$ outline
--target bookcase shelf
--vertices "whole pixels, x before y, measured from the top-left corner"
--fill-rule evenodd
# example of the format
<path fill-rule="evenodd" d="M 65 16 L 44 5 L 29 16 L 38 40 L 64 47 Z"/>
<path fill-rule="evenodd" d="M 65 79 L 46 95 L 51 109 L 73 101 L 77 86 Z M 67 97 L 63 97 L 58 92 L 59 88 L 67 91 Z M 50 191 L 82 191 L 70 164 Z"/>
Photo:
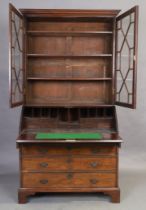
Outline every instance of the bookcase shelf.
<path fill-rule="evenodd" d="M 78 101 L 74 102 L 76 101 L 73 102 L 71 101 L 69 102 L 59 102 L 58 107 L 70 108 L 87 107 L 113 107 L 113 104 L 109 103 L 111 104 L 102 102 L 101 103 L 93 102 L 91 103 L 90 101 L 83 103 L 82 103 Z M 27 104 L 25 104 L 25 107 L 40 107 L 44 108 L 49 107 L 54 107 L 55 109 L 56 105 L 56 102 L 44 103 L 45 102 L 41 103 L 37 103 L 39 104 L 33 102 L 29 102 L 31 101 L 27 102 Z"/>
<path fill-rule="evenodd" d="M 112 35 L 113 33 L 113 31 L 27 31 L 27 34 L 31 36 L 47 36 L 47 37 L 51 36 L 55 37 L 62 36 L 66 37 L 67 36 L 86 36 L 90 37 L 91 36 L 106 35 Z"/>
<path fill-rule="evenodd" d="M 56 77 L 57 78 L 53 77 L 52 78 L 50 77 L 27 77 L 27 80 L 37 80 L 35 81 L 39 80 L 52 81 L 67 81 L 65 80 L 70 81 L 110 81 L 113 79 L 109 77 L 101 78 L 82 78 L 84 77 L 80 78 L 72 78 L 66 77 L 62 78 Z"/>
<path fill-rule="evenodd" d="M 43 54 L 27 54 L 27 57 L 30 58 L 36 58 L 34 57 L 39 58 L 37 57 L 46 58 L 94 58 L 98 57 L 96 58 L 101 57 L 112 57 L 112 54 L 101 54 L 87 55 L 57 55 Z"/>

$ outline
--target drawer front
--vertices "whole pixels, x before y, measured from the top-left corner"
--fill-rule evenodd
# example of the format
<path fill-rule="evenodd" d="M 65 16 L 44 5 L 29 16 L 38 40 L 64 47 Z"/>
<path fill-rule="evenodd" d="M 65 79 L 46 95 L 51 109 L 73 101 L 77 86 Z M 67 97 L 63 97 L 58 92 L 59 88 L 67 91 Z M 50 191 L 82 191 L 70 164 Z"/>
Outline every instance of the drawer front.
<path fill-rule="evenodd" d="M 114 173 L 23 173 L 22 176 L 22 187 L 27 188 L 31 187 L 35 188 L 40 187 L 38 188 L 51 187 L 57 188 L 58 187 L 64 188 L 69 187 L 87 187 L 91 188 L 96 187 L 115 187 L 116 185 L 116 174 Z"/>
<path fill-rule="evenodd" d="M 50 156 L 50 158 L 42 157 L 30 158 L 24 157 L 26 158 L 22 158 L 22 170 L 25 171 L 47 171 L 54 170 L 52 171 L 67 170 L 68 168 L 68 161 L 67 163 L 68 159 L 66 158 L 54 158 L 56 157 L 51 158 Z"/>
<path fill-rule="evenodd" d="M 67 145 L 55 146 L 49 145 L 29 145 L 23 146 L 21 147 L 22 155 L 42 155 L 68 155 L 66 154 L 73 155 L 115 155 L 117 152 L 117 147 L 115 146 L 107 146 L 89 145 L 84 146 L 82 145 L 77 145 L 71 144 L 73 145 Z"/>
<path fill-rule="evenodd" d="M 95 171 L 99 170 L 110 171 L 110 170 L 112 171 L 116 171 L 116 167 L 117 163 L 116 165 L 117 160 L 116 157 L 92 157 L 88 158 L 73 158 L 72 162 L 71 163 L 72 168 L 73 170 L 77 170 L 81 171 L 79 170 Z"/>
<path fill-rule="evenodd" d="M 54 157 L 40 157 L 32 158 L 26 157 L 22 158 L 22 170 L 27 171 L 60 171 L 64 170 L 75 171 L 73 170 L 81 171 L 85 170 L 89 171 L 104 170 L 110 170 L 115 171 L 116 169 L 116 164 L 117 160 L 116 157 L 91 157 L 93 156 L 85 158 L 84 157 L 78 158 L 80 157 L 58 157 L 60 158 Z"/>

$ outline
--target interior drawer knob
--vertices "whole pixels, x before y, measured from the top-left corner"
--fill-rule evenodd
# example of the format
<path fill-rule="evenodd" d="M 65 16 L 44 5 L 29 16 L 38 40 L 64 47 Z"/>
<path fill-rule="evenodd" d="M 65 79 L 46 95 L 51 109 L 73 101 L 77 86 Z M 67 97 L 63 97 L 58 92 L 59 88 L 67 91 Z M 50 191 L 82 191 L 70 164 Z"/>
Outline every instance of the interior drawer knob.
<path fill-rule="evenodd" d="M 38 151 L 43 154 L 46 154 L 48 151 L 48 149 L 46 148 L 39 148 Z"/>
<path fill-rule="evenodd" d="M 44 179 L 40 180 L 40 183 L 43 184 L 47 184 L 48 182 L 48 180 L 47 179 Z"/>
<path fill-rule="evenodd" d="M 98 163 L 99 162 L 92 162 L 91 161 L 90 166 L 94 168 L 97 167 Z"/>
<path fill-rule="evenodd" d="M 96 179 L 90 179 L 90 183 L 93 184 L 97 184 L 99 181 Z"/>
<path fill-rule="evenodd" d="M 72 173 L 68 173 L 67 175 L 67 179 L 72 179 L 73 175 Z"/>
<path fill-rule="evenodd" d="M 47 164 L 49 163 L 44 162 L 40 163 L 40 166 L 44 168 L 45 168 L 49 165 Z"/>
<path fill-rule="evenodd" d="M 70 145 L 69 145 L 66 147 L 68 151 L 71 151 L 72 150 L 72 146 Z"/>
<path fill-rule="evenodd" d="M 101 150 L 97 148 L 93 148 L 92 150 L 92 154 L 98 154 Z"/>
<path fill-rule="evenodd" d="M 72 162 L 72 159 L 70 158 L 68 158 L 67 161 L 68 164 Z"/>

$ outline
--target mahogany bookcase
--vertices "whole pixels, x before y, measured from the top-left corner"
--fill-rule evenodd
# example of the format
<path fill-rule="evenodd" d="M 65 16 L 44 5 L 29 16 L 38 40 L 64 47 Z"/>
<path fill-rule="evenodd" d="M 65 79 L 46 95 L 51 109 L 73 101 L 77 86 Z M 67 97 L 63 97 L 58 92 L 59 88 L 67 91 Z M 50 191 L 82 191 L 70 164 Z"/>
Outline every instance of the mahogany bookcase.
<path fill-rule="evenodd" d="M 112 202 L 120 202 L 120 192 L 118 178 L 118 168 L 119 148 L 122 141 L 119 136 L 116 109 L 115 105 L 131 108 L 135 108 L 136 104 L 136 77 L 137 55 L 138 13 L 138 6 L 134 7 L 128 11 L 118 16 L 119 10 L 61 10 L 39 9 L 23 9 L 17 10 L 11 3 L 9 7 L 10 33 L 10 106 L 14 107 L 22 105 L 19 134 L 17 140 L 17 146 L 19 150 L 20 168 L 20 186 L 18 194 L 19 203 L 26 203 L 28 196 L 41 192 L 100 192 L 110 196 Z M 37 139 L 36 136 L 39 132 L 48 133 L 88 134 L 90 139 L 63 139 L 58 137 L 57 139 Z M 103 137 L 99 139 L 92 139 L 92 133 L 100 133 Z"/>

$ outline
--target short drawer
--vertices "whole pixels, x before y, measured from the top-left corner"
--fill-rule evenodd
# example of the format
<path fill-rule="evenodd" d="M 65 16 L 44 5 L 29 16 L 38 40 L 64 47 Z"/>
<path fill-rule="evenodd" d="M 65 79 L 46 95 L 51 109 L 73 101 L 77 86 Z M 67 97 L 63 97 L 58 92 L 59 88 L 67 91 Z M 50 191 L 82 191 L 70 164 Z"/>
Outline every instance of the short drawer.
<path fill-rule="evenodd" d="M 116 185 L 116 174 L 114 173 L 73 173 L 69 172 L 71 173 L 23 173 L 22 176 L 22 187 L 27 188 L 38 188 L 51 187 L 55 188 L 62 187 L 60 188 L 75 187 L 84 187 L 82 188 L 89 187 L 89 188 L 96 187 L 101 187 L 99 188 L 106 187 L 115 187 Z"/>
<path fill-rule="evenodd" d="M 83 170 L 92 171 L 96 171 L 100 170 L 107 171 L 116 171 L 117 161 L 116 157 L 98 157 L 97 155 L 97 157 L 77 158 L 73 158 L 71 163 L 70 165 L 73 170 L 81 171 Z"/>
<path fill-rule="evenodd" d="M 117 147 L 115 146 L 109 146 L 91 145 L 73 145 L 75 144 L 69 145 L 52 145 L 45 144 L 41 145 L 25 145 L 21 147 L 21 148 L 22 155 L 30 155 L 28 156 L 34 155 L 46 155 L 66 155 L 70 154 L 71 155 L 116 155 L 117 151 Z"/>
<path fill-rule="evenodd" d="M 115 171 L 116 169 L 116 165 L 117 161 L 116 157 L 92 157 L 71 157 L 67 156 L 69 157 L 34 157 L 36 158 L 26 157 L 22 158 L 22 170 L 25 171 L 58 171 L 62 170 L 77 171 L 90 171 L 103 170 L 108 171 L 106 170 Z"/>
<path fill-rule="evenodd" d="M 66 158 L 61 158 L 63 157 L 59 158 L 51 157 L 50 158 L 44 157 L 34 157 L 36 158 L 23 157 L 21 162 L 22 164 L 22 170 L 25 171 L 48 171 L 52 170 L 55 171 L 64 170 L 68 170 L 68 161 L 67 163 L 68 159 Z"/>

